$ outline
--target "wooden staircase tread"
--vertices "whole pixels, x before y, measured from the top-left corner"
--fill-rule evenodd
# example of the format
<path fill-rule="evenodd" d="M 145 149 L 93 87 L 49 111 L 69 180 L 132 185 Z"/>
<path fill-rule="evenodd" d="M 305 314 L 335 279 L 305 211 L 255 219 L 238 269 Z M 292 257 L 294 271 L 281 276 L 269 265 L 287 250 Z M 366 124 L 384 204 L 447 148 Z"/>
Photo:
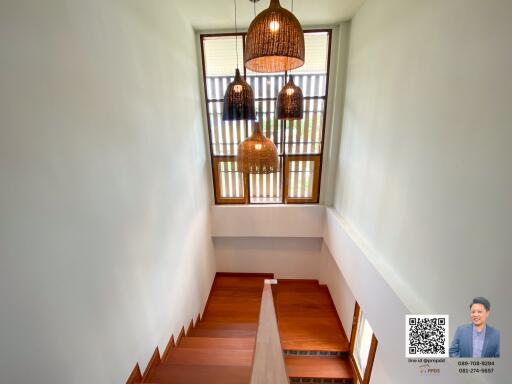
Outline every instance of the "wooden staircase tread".
<path fill-rule="evenodd" d="M 252 330 L 257 329 L 258 326 L 256 322 L 233 322 L 217 321 L 213 321 L 207 320 L 209 321 L 202 321 L 197 324 L 195 328 L 208 329 L 246 329 Z"/>
<path fill-rule="evenodd" d="M 282 348 L 287 350 L 308 351 L 349 352 L 349 342 L 342 328 L 335 308 L 330 297 L 329 291 L 320 285 L 311 283 L 285 282 L 274 285 L 277 299 L 276 304 L 279 330 Z"/>
<path fill-rule="evenodd" d="M 150 382 L 161 384 L 202 384 L 206 383 L 213 384 L 245 384 L 249 383 L 251 372 L 251 367 L 243 366 L 223 366 L 193 365 L 161 364 L 155 369 L 150 378 Z"/>
<path fill-rule="evenodd" d="M 303 351 L 310 351 L 333 352 L 343 353 L 351 351 L 349 345 L 344 343 L 338 343 L 331 341 L 327 339 L 323 340 L 314 340 L 316 341 L 308 340 L 303 341 L 297 340 L 285 340 L 281 339 L 281 345 L 284 350 Z"/>
<path fill-rule="evenodd" d="M 257 330 L 223 329 L 201 329 L 192 329 L 188 336 L 199 337 L 224 337 L 228 338 L 232 337 L 236 338 L 245 337 L 256 337 Z"/>
<path fill-rule="evenodd" d="M 222 349 L 188 348 L 184 348 L 178 347 L 171 352 L 166 361 L 165 364 L 177 364 L 200 365 L 233 366 L 251 366 L 253 357 L 253 349 Z"/>
<path fill-rule="evenodd" d="M 223 348 L 235 350 L 242 349 L 254 349 L 255 343 L 255 337 L 233 337 L 229 338 L 215 337 L 187 337 L 182 338 L 180 343 L 179 348 L 207 348 L 223 349 Z"/>
<path fill-rule="evenodd" d="M 220 287 L 232 287 L 236 288 L 241 287 L 259 287 L 263 288 L 264 278 L 260 277 L 235 277 L 217 276 L 214 281 L 213 289 Z"/>
<path fill-rule="evenodd" d="M 347 379 L 354 378 L 354 374 L 351 365 L 347 358 L 333 357 L 292 356 L 286 356 L 285 359 L 288 375 L 291 378 L 305 378 L 328 379 Z"/>

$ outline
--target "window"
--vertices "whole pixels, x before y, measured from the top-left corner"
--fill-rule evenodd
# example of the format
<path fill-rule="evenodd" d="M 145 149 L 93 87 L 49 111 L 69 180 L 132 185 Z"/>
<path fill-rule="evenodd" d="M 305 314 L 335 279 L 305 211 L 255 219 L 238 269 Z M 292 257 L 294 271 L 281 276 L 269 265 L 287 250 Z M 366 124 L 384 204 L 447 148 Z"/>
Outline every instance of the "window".
<path fill-rule="evenodd" d="M 360 309 L 358 303 L 356 303 L 351 337 L 351 360 L 357 375 L 359 383 L 366 384 L 370 382 L 370 378 L 373 362 L 375 356 L 377 344 L 377 340 L 374 335 L 373 331 L 365 315 Z"/>
<path fill-rule="evenodd" d="M 275 105 L 278 93 L 284 84 L 285 78 L 283 73 L 273 74 L 257 73 L 244 69 L 243 64 L 245 33 L 233 34 L 201 34 L 203 70 L 210 149 L 216 204 L 241 204 L 318 203 L 319 199 L 327 99 L 331 34 L 331 30 L 313 30 L 305 32 L 306 61 L 304 66 L 292 72 L 295 84 L 302 88 L 304 96 L 304 118 L 299 121 L 279 121 L 275 115 Z M 238 62 L 254 92 L 258 120 L 261 124 L 262 132 L 276 144 L 280 159 L 280 172 L 267 175 L 244 175 L 237 170 L 236 159 L 238 144 L 252 134 L 253 123 L 244 121 L 230 122 L 222 122 L 223 96 L 228 84 L 233 80 L 236 63 L 235 39 L 238 43 Z"/>

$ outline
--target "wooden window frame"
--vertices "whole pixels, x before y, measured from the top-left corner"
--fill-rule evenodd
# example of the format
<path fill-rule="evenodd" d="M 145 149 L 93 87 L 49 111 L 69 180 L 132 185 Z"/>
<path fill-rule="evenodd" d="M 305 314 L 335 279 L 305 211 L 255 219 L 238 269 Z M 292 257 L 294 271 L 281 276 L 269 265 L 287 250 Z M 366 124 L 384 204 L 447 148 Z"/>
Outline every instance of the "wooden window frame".
<path fill-rule="evenodd" d="M 375 334 L 372 334 L 372 338 L 370 346 L 368 358 L 365 369 L 364 373 L 360 372 L 354 356 L 357 332 L 361 315 L 360 305 L 356 302 L 355 304 L 352 327 L 351 333 L 350 346 L 350 361 L 353 369 L 357 376 L 358 383 L 365 384 L 369 384 L 377 347 L 378 341 L 375 336 Z"/>
<path fill-rule="evenodd" d="M 220 168 L 219 166 L 221 162 L 232 162 L 236 163 L 236 156 L 216 156 L 212 158 L 213 166 L 213 177 L 215 193 L 215 198 L 216 204 L 247 204 L 249 198 L 248 191 L 248 175 L 243 175 L 243 197 L 221 197 Z"/>
<path fill-rule="evenodd" d="M 304 29 L 304 33 L 327 33 L 328 39 L 325 92 L 324 96 L 305 96 L 305 99 L 316 99 L 323 100 L 324 104 L 323 119 L 321 129 L 322 133 L 320 151 L 316 153 L 287 154 L 285 136 L 286 128 L 289 123 L 288 121 L 280 121 L 281 126 L 281 149 L 279 156 L 282 162 L 281 187 L 281 202 L 251 202 L 251 196 L 249 179 L 248 175 L 244 175 L 244 198 L 224 198 L 220 197 L 220 186 L 218 182 L 218 162 L 230 158 L 236 158 L 236 156 L 214 155 L 212 139 L 211 124 L 209 116 L 209 103 L 222 101 L 223 100 L 209 99 L 208 95 L 206 71 L 206 64 L 204 48 L 204 40 L 211 37 L 229 37 L 242 36 L 242 50 L 245 52 L 245 39 L 248 32 L 228 33 L 210 33 L 200 34 L 200 45 L 202 65 L 203 85 L 205 104 L 205 110 L 208 129 L 208 135 L 214 190 L 214 200 L 216 205 L 231 204 L 247 204 L 254 205 L 277 204 L 318 204 L 320 195 L 321 185 L 321 177 L 323 165 L 323 161 L 329 90 L 332 41 L 332 28 L 324 28 L 322 29 Z M 297 159 L 298 157 L 307 158 L 306 160 L 315 159 L 313 194 L 313 198 L 288 198 L 288 168 L 289 160 Z M 273 98 L 257 98 L 256 101 L 266 101 Z M 244 65 L 243 70 L 244 78 L 247 74 L 247 70 Z M 247 125 L 245 130 L 248 131 Z"/>
<path fill-rule="evenodd" d="M 286 155 L 284 160 L 285 162 L 284 166 L 283 193 L 283 199 L 286 204 L 295 204 L 314 203 L 318 203 L 319 199 L 319 195 L 320 183 L 319 183 L 321 164 L 321 155 L 307 155 L 302 154 L 298 155 Z M 288 197 L 288 191 L 289 185 L 288 185 L 290 173 L 290 161 L 314 161 L 313 176 L 312 198 L 298 197 Z"/>

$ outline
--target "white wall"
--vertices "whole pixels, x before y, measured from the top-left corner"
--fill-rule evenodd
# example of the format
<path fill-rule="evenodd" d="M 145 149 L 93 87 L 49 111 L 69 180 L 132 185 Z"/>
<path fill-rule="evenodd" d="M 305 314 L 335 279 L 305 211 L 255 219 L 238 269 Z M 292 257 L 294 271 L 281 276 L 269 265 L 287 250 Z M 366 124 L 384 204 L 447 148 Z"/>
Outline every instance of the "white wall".
<path fill-rule="evenodd" d="M 240 205 L 236 206 L 212 206 L 212 235 L 215 237 L 322 237 L 324 228 L 325 218 L 325 208 L 320 205 L 267 205 L 263 206 L 251 205 Z"/>
<path fill-rule="evenodd" d="M 378 340 L 378 347 L 372 372 L 372 383 L 416 383 L 425 378 L 420 375 L 418 364 L 410 364 L 405 357 L 405 315 L 410 312 L 396 290 L 404 290 L 403 282 L 396 278 L 389 266 L 383 262 L 376 261 L 371 252 L 355 230 L 333 209 L 327 209 L 323 254 L 324 260 L 321 277 L 328 285 L 345 329 L 349 337 L 352 321 L 344 311 L 350 309 L 353 315 L 353 300 L 357 301 L 365 314 Z M 463 377 L 457 377 L 454 368 L 448 364 L 435 367 L 441 369 L 440 374 L 428 377 L 429 382 L 454 384 L 465 382 Z M 410 298 L 414 299 L 416 292 L 408 292 Z"/>
<path fill-rule="evenodd" d="M 468 321 L 468 303 L 475 295 L 490 298 L 493 308 L 490 323 L 505 331 L 511 322 L 509 273 L 511 269 L 510 250 L 512 246 L 510 231 L 512 176 L 510 171 L 512 134 L 511 83 L 512 53 L 510 47 L 512 2 L 504 0 L 453 0 L 449 1 L 367 0 L 352 21 L 344 117 L 335 200 L 335 209 L 345 222 L 358 233 L 372 263 L 389 269 L 383 275 L 410 312 L 450 313 L 452 326 Z M 509 332 L 502 332 L 502 356 L 496 374 L 488 376 L 489 382 L 505 383 L 505 364 L 510 362 L 512 340 Z M 376 382 L 397 382 L 391 373 L 389 379 Z"/>
<path fill-rule="evenodd" d="M 322 257 L 321 253 L 322 239 L 318 238 L 262 237 L 222 237 L 213 239 L 216 259 L 217 271 L 226 272 L 274 273 L 276 278 L 289 279 L 318 279 Z"/>
<path fill-rule="evenodd" d="M 322 240 L 321 251 L 321 261 L 319 265 L 319 280 L 321 284 L 325 284 L 327 285 L 334 304 L 348 340 L 350 340 L 355 306 L 355 298 L 346 279 L 343 275 L 339 267 L 325 242 Z"/>
<path fill-rule="evenodd" d="M 208 169 L 203 134 L 194 33 L 169 1 L 21 1 L 1 1 L 0 10 L 0 249 L 0 383 L 123 383 L 137 360 L 144 367 L 156 345 L 164 347 L 170 335 L 202 310 L 216 269 L 210 234 L 207 175 Z"/>

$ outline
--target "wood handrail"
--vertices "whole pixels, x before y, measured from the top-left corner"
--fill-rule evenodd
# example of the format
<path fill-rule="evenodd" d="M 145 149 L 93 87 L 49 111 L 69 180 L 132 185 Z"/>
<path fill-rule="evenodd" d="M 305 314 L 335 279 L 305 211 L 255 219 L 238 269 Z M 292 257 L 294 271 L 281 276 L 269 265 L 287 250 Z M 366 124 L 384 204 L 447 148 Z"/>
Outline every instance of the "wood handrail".
<path fill-rule="evenodd" d="M 251 377 L 251 384 L 266 384 L 270 383 L 277 384 L 288 384 L 289 382 L 279 335 L 275 310 L 270 282 L 266 279 L 263 291 L 260 311 L 258 328 L 256 340 L 256 344 Z"/>

